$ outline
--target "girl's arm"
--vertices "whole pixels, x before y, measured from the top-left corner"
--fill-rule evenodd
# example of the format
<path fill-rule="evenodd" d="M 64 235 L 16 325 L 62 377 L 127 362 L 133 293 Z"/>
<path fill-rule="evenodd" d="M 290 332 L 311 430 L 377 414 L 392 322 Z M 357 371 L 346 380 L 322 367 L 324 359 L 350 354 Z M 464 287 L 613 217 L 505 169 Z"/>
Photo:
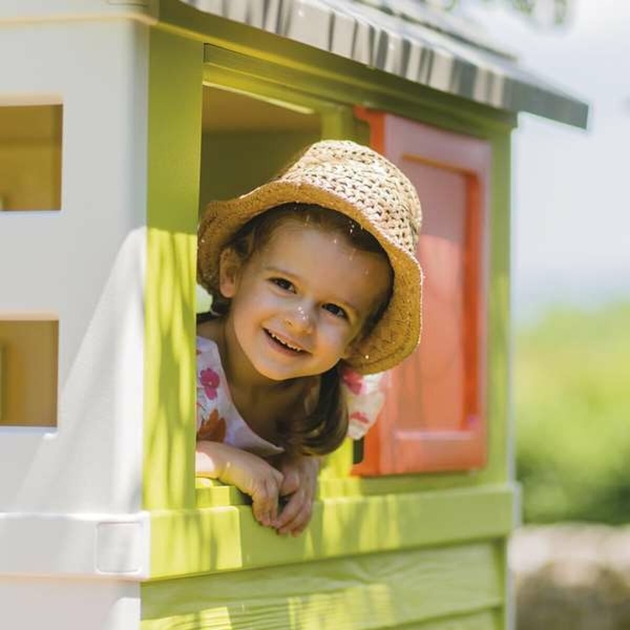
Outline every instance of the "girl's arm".
<path fill-rule="evenodd" d="M 278 515 L 278 501 L 283 481 L 283 474 L 263 459 L 253 454 L 219 442 L 203 441 L 198 441 L 196 451 L 196 471 L 197 475 L 216 479 L 224 483 L 236 486 L 240 490 L 252 497 L 252 507 L 254 516 L 259 523 L 265 526 L 273 527 Z"/>

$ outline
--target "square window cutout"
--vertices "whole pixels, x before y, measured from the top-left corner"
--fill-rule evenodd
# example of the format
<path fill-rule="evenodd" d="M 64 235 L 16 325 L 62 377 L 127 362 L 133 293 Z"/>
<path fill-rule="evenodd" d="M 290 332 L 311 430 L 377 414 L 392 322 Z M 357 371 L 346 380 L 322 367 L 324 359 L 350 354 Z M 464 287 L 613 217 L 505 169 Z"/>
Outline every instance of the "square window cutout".
<path fill-rule="evenodd" d="M 35 318 L 7 319 L 0 315 L 0 426 L 24 426 L 53 427 L 57 425 L 58 342 L 58 323 L 57 319 Z"/>
<path fill-rule="evenodd" d="M 0 106 L 0 211 L 59 210 L 61 206 L 62 136 L 62 125 L 63 109 L 61 104 L 50 105 Z"/>

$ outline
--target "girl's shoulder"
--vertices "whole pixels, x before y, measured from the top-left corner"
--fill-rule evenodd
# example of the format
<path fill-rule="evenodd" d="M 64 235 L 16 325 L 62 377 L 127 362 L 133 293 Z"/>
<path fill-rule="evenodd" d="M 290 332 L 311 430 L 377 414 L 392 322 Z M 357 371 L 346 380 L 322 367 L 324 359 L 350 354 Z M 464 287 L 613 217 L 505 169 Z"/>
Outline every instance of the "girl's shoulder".
<path fill-rule="evenodd" d="M 198 335 L 196 337 L 196 349 L 197 365 L 198 371 L 203 365 L 215 366 L 222 371 L 220 353 L 217 343 L 213 339 Z"/>
<path fill-rule="evenodd" d="M 225 443 L 240 449 L 265 457 L 275 456 L 283 452 L 283 448 L 272 443 L 255 433 L 237 409 L 231 396 L 228 382 L 221 363 L 219 348 L 214 340 L 198 335 L 196 339 L 197 357 L 197 399 L 196 403 L 197 421 L 197 439 Z"/>
<path fill-rule="evenodd" d="M 355 440 L 361 439 L 377 420 L 384 406 L 388 380 L 388 372 L 366 375 L 362 375 L 347 367 L 340 369 L 341 386 L 348 416 L 348 436 Z M 297 394 L 297 403 L 295 411 L 309 415 L 315 410 L 321 391 L 321 378 L 317 376 L 301 380 L 301 390 Z"/>
<path fill-rule="evenodd" d="M 355 440 L 362 438 L 376 421 L 384 406 L 387 383 L 387 372 L 367 375 L 362 375 L 349 368 L 345 367 L 341 369 L 341 382 L 347 405 L 349 423 L 348 436 Z"/>

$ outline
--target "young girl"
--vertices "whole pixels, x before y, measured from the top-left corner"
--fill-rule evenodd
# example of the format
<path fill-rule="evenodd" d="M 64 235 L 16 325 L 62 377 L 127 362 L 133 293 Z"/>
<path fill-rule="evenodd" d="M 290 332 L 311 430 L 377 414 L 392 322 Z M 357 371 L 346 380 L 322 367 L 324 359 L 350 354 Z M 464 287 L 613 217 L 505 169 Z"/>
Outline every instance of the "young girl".
<path fill-rule="evenodd" d="M 371 149 L 348 141 L 321 141 L 309 147 L 275 179 L 236 199 L 210 204 L 199 226 L 198 281 L 213 295 L 212 311 L 198 320 L 197 361 L 197 473 L 234 485 L 252 497 L 253 513 L 258 522 L 283 534 L 300 534 L 309 522 L 321 457 L 337 448 L 349 432 L 357 438 L 377 413 L 383 395 L 369 390 L 361 375 L 384 371 L 404 359 L 417 345 L 420 332 L 421 271 L 414 254 L 420 222 L 420 205 L 414 188 L 398 168 Z M 286 503 L 279 514 L 278 506 L 280 498 Z"/>

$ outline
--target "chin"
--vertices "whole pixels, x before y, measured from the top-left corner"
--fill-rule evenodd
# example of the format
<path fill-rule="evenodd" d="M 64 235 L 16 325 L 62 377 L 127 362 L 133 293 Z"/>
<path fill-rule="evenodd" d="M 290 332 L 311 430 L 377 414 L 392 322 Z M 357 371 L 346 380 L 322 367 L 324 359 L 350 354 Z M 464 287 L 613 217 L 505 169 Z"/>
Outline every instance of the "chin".
<path fill-rule="evenodd" d="M 310 377 L 322 373 L 325 369 L 321 371 L 304 369 L 292 369 L 289 367 L 276 367 L 265 365 L 254 365 L 254 366 L 260 375 L 272 381 L 280 382 L 300 378 Z"/>
<path fill-rule="evenodd" d="M 259 373 L 264 377 L 271 381 L 283 382 L 297 377 L 293 374 L 279 373 L 277 371 L 259 370 Z"/>
<path fill-rule="evenodd" d="M 297 371 L 286 367 L 278 367 L 265 364 L 261 364 L 254 361 L 252 363 L 256 371 L 263 377 L 269 380 L 280 382 L 295 378 L 302 375 L 297 373 Z"/>

